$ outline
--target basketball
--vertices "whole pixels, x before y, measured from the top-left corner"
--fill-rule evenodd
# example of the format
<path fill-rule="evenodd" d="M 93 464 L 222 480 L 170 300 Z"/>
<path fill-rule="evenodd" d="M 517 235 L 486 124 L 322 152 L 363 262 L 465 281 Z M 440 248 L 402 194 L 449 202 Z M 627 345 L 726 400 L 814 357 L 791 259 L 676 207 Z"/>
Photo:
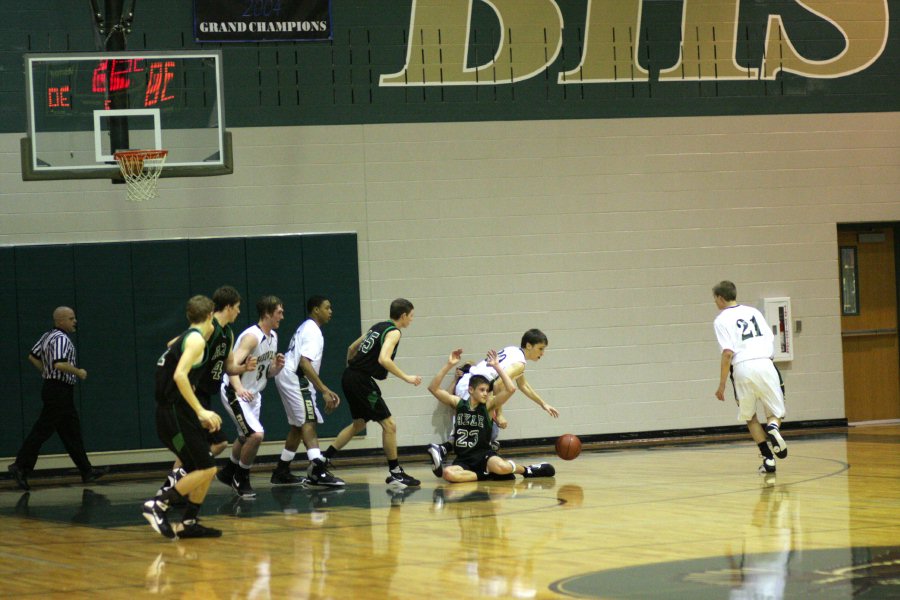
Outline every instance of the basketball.
<path fill-rule="evenodd" d="M 573 460 L 580 454 L 582 445 L 580 439 L 576 436 L 572 434 L 564 434 L 557 439 L 555 448 L 557 456 L 564 460 Z"/>

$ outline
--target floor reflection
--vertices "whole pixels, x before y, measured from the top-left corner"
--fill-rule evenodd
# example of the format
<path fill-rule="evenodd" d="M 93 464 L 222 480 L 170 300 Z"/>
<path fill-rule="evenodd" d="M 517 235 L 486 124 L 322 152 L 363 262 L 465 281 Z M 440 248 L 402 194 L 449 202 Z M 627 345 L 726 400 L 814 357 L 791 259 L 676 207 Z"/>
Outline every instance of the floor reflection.
<path fill-rule="evenodd" d="M 736 549 L 730 546 L 725 549 L 725 554 L 731 566 L 732 586 L 730 597 L 735 600 L 765 599 L 780 600 L 784 597 L 789 568 L 794 551 L 798 546 L 794 541 L 799 532 L 799 520 L 792 504 L 788 486 L 778 486 L 776 473 L 766 474 L 763 480 L 759 498 L 752 511 L 750 521 L 745 527 L 743 540 L 740 548 Z"/>
<path fill-rule="evenodd" d="M 463 561 L 467 577 L 472 581 L 480 597 L 498 597 L 531 598 L 537 595 L 538 589 L 535 579 L 535 561 L 531 559 L 513 561 L 508 558 L 518 550 L 512 537 L 512 523 L 504 518 L 503 512 L 510 509 L 510 502 L 530 491 L 552 490 L 555 484 L 554 479 L 509 482 L 477 482 L 439 486 L 433 492 L 432 514 L 451 515 L 456 518 L 459 534 L 454 559 Z M 559 490 L 561 505 L 584 496 L 580 486 L 567 486 Z"/>

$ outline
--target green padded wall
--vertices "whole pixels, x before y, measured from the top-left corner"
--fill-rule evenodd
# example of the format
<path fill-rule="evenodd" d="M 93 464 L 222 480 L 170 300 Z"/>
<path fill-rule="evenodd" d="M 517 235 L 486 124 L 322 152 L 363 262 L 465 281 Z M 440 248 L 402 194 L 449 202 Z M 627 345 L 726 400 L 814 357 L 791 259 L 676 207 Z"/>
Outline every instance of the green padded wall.
<path fill-rule="evenodd" d="M 161 447 L 155 430 L 154 375 L 156 361 L 169 340 L 185 329 L 184 304 L 193 293 L 211 294 L 218 285 L 229 284 L 237 288 L 244 299 L 235 328 L 236 334 L 257 320 L 255 301 L 262 294 L 275 294 L 284 301 L 286 317 L 279 330 L 279 350 L 285 352 L 291 336 L 305 315 L 305 298 L 313 293 L 328 296 L 335 304 L 335 318 L 325 329 L 326 351 L 321 377 L 338 392 L 346 348 L 360 333 L 360 320 L 356 234 L 333 234 L 12 247 L 0 248 L 0 278 L 13 284 L 0 288 L 1 328 L 7 342 L 0 347 L 0 356 L 15 368 L 2 401 L 5 418 L 0 426 L 0 456 L 14 455 L 40 411 L 41 378 L 26 357 L 34 341 L 52 325 L 51 314 L 55 307 L 66 303 L 76 310 L 79 328 L 75 338 L 80 366 L 88 370 L 88 378 L 77 386 L 76 397 L 81 417 L 88 452 Z M 270 382 L 264 393 L 262 419 L 268 441 L 284 439 L 288 426 L 274 383 Z M 318 429 L 323 436 L 333 435 L 351 420 L 344 405 Z M 64 453 L 56 435 L 42 448 L 42 454 Z M 225 430 L 233 438 L 234 426 L 226 419 Z M 224 415 L 219 403 L 213 407 Z"/>
<path fill-rule="evenodd" d="M 331 300 L 334 312 L 332 320 L 324 329 L 326 344 L 320 376 L 324 383 L 343 398 L 341 404 L 332 415 L 324 415 L 327 421 L 317 429 L 321 437 L 335 436 L 344 425 L 352 420 L 341 387 L 340 379 L 346 360 L 347 346 L 361 334 L 358 284 L 359 278 L 355 236 L 313 235 L 303 237 L 304 298 L 314 295 L 323 295 Z M 291 334 L 301 319 L 289 319 Z M 289 339 L 285 332 L 285 343 Z"/>
<path fill-rule="evenodd" d="M 91 440 L 89 447 L 93 452 L 139 447 L 141 416 L 139 410 L 136 353 L 136 324 L 134 317 L 135 294 L 130 257 L 131 244 L 115 244 L 90 244 L 73 246 L 74 258 L 75 305 L 79 328 L 77 336 L 79 364 L 88 370 L 88 378 L 78 385 L 82 400 L 80 410 L 87 441 Z"/>
<path fill-rule="evenodd" d="M 19 329 L 16 291 L 14 285 L 0 285 L 0 338 L 3 342 L 0 346 L 0 361 L 6 365 L 18 365 L 24 357 L 20 357 L 21 349 L 18 343 Z M 12 453 L 19 447 L 24 439 L 23 432 L 24 427 L 21 401 L 4 402 L 4 418 L 0 420 L 0 443 L 6 448 L 13 448 Z M 20 399 L 25 378 L 34 376 L 36 372 L 31 365 L 27 364 L 31 371 L 24 371 L 14 368 L 12 376 L 6 379 L 5 397 Z M 13 249 L 8 247 L 0 247 L 0 281 L 12 283 L 15 279 L 15 254 Z"/>

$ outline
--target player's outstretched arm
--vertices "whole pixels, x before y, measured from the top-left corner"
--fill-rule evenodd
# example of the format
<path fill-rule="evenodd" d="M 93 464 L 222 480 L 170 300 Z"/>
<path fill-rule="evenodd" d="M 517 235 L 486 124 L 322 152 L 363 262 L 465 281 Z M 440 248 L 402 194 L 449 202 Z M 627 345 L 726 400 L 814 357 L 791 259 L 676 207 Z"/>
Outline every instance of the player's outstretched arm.
<path fill-rule="evenodd" d="M 558 418 L 559 412 L 555 408 L 544 401 L 541 397 L 530 385 L 525 378 L 524 374 L 518 378 L 519 387 L 525 395 L 539 406 L 552 417 Z"/>
<path fill-rule="evenodd" d="M 447 373 L 459 363 L 462 352 L 462 348 L 452 351 L 447 362 L 432 380 L 428 387 L 429 392 L 439 401 L 450 406 L 455 408 L 458 404 L 460 398 L 441 388 L 441 384 Z"/>

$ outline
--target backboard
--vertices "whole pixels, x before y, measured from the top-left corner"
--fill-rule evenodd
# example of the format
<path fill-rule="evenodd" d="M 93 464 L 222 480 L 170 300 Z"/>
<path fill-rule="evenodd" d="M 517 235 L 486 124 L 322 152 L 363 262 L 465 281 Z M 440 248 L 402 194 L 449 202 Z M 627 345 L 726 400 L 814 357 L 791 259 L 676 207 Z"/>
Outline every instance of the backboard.
<path fill-rule="evenodd" d="M 165 149 L 170 153 L 161 177 L 217 175 L 233 172 L 230 137 L 225 130 L 221 52 L 159 51 L 148 52 L 25 54 L 28 125 L 27 137 L 22 140 L 22 171 L 24 180 L 102 178 L 116 179 L 121 176 L 113 155 L 118 150 L 141 149 Z"/>

